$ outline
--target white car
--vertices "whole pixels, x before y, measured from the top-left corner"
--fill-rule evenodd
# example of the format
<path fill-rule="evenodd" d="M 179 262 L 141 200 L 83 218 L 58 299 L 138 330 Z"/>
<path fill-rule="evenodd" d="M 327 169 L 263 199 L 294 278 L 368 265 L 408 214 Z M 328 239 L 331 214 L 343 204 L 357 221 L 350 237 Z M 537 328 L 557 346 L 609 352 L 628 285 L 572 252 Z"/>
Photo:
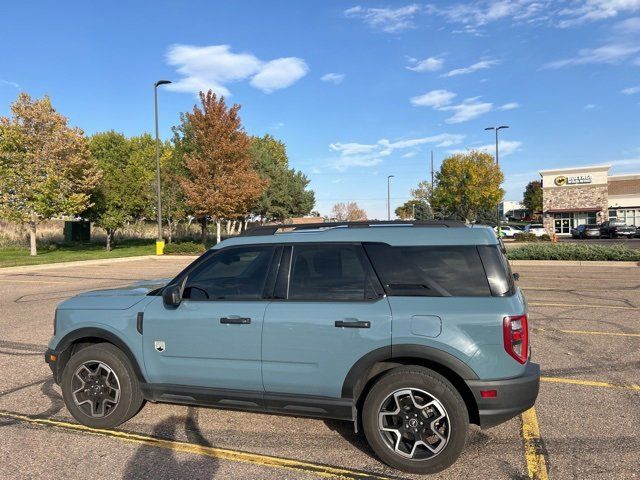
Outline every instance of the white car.
<path fill-rule="evenodd" d="M 526 233 L 531 233 L 535 235 L 537 238 L 548 233 L 542 224 L 529 224 L 525 226 L 524 231 Z"/>
<path fill-rule="evenodd" d="M 511 238 L 520 233 L 522 233 L 522 230 L 516 228 L 511 226 L 505 225 L 501 227 L 502 237 Z M 498 234 L 498 227 L 493 227 L 494 231 Z"/>

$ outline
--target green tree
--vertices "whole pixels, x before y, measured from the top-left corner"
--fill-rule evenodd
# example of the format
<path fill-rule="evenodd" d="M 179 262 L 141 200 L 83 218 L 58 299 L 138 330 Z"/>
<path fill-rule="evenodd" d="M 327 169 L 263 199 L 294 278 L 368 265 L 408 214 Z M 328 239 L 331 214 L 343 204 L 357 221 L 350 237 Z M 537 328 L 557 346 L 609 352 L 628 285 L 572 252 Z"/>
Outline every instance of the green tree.
<path fill-rule="evenodd" d="M 523 203 L 525 206 L 532 214 L 542 212 L 543 206 L 543 198 L 542 181 L 535 180 L 528 183 L 525 189 L 523 196 Z"/>
<path fill-rule="evenodd" d="M 36 230 L 39 221 L 62 216 L 75 216 L 91 205 L 90 195 L 100 179 L 100 172 L 92 159 L 82 131 L 76 127 L 70 127 L 66 118 L 55 110 L 48 96 L 41 99 L 32 99 L 27 93 L 21 93 L 11 107 L 12 118 L 0 117 L 0 213 L 5 218 L 30 225 L 30 255 L 37 255 Z"/>
<path fill-rule="evenodd" d="M 290 168 L 285 144 L 268 134 L 262 137 L 253 137 L 250 149 L 254 167 L 258 173 L 269 185 L 257 200 L 252 210 L 253 215 L 260 216 L 263 221 L 283 221 L 287 218 L 306 215 L 312 210 L 315 204 L 315 193 L 307 188 L 309 180 L 303 173 Z"/>
<path fill-rule="evenodd" d="M 338 221 L 367 221 L 367 216 L 366 211 L 358 206 L 356 202 L 347 202 L 345 203 L 341 202 L 334 205 L 332 209 L 332 218 Z"/>
<path fill-rule="evenodd" d="M 436 185 L 432 193 L 432 208 L 438 216 L 449 217 L 470 222 L 476 221 L 481 211 L 494 207 L 502 199 L 504 192 L 500 185 L 503 180 L 503 174 L 495 163 L 492 156 L 486 153 L 473 150 L 467 153 L 455 154 L 445 159 L 436 175 Z"/>
<path fill-rule="evenodd" d="M 183 191 L 180 185 L 180 179 L 184 177 L 185 173 L 185 169 L 181 157 L 176 154 L 176 150 L 170 142 L 165 142 L 162 147 L 162 154 L 160 159 L 161 165 L 161 187 L 163 224 L 166 228 L 168 243 L 172 243 L 173 238 L 177 231 L 177 227 L 181 221 L 186 219 L 188 215 Z"/>
<path fill-rule="evenodd" d="M 395 215 L 402 220 L 414 219 L 419 221 L 426 220 L 433 218 L 429 204 L 422 200 L 412 199 L 395 209 Z"/>
<path fill-rule="evenodd" d="M 89 140 L 89 149 L 96 160 L 102 172 L 102 180 L 92 197 L 93 205 L 86 213 L 87 217 L 106 231 L 106 249 L 111 250 L 116 231 L 124 227 L 127 223 L 141 218 L 149 212 L 153 203 L 152 186 L 154 172 L 149 159 L 149 144 L 154 142 L 148 134 L 128 140 L 123 134 L 112 131 L 94 134 Z"/>

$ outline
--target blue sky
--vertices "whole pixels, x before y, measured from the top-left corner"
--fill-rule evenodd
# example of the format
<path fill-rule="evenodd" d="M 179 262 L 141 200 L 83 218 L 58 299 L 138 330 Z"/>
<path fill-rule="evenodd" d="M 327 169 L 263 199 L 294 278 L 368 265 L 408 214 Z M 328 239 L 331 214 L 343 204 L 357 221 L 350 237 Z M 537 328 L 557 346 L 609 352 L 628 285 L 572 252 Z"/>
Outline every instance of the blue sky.
<path fill-rule="evenodd" d="M 410 188 L 429 176 L 429 154 L 433 149 L 436 167 L 449 152 L 493 146 L 493 135 L 483 127 L 505 123 L 512 128 L 501 131 L 502 146 L 501 165 L 506 175 L 507 199 L 520 199 L 524 185 L 541 169 L 611 162 L 613 173 L 640 172 L 640 0 L 493 0 L 462 2 L 296 1 L 193 2 L 186 1 L 114 2 L 98 6 L 89 2 L 12 2 L 3 6 L 4 20 L 0 45 L 0 115 L 5 115 L 20 89 L 38 97 L 49 93 L 56 107 L 89 134 L 110 128 L 132 135 L 153 130 L 153 81 L 166 77 L 177 83 L 160 91 L 161 135 L 166 138 L 181 112 L 192 108 L 198 88 L 211 88 L 242 105 L 241 116 L 250 135 L 270 133 L 286 141 L 292 165 L 310 176 L 320 212 L 328 213 L 335 202 L 356 200 L 372 218 L 386 216 L 386 175 L 392 175 L 392 208 L 408 200 Z"/>

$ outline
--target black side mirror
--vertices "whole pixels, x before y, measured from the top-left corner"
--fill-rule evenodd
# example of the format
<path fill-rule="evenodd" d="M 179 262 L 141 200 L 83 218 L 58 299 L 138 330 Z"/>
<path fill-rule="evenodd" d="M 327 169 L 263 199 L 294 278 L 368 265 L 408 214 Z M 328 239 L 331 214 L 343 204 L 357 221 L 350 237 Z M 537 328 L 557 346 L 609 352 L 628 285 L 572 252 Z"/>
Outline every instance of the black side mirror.
<path fill-rule="evenodd" d="M 170 307 L 177 308 L 180 304 L 182 300 L 185 286 L 186 285 L 187 277 L 185 277 L 179 284 L 175 284 L 167 285 L 164 289 L 162 295 L 165 306 Z"/>
<path fill-rule="evenodd" d="M 518 281 L 520 277 L 519 273 L 515 272 L 513 274 L 513 279 L 516 281 Z"/>

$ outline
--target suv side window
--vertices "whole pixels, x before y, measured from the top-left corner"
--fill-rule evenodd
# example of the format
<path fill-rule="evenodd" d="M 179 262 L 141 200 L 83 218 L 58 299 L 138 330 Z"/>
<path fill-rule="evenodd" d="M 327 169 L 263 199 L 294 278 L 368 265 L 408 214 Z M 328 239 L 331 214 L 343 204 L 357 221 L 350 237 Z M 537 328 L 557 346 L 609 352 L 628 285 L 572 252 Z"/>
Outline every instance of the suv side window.
<path fill-rule="evenodd" d="M 192 300 L 221 300 L 262 299 L 267 276 L 275 248 L 271 246 L 247 246 L 226 248 L 215 254 L 189 274 L 184 294 L 184 298 Z"/>
<path fill-rule="evenodd" d="M 365 248 L 378 275 L 381 279 L 388 295 L 407 296 L 491 296 L 492 294 L 480 256 L 475 246 L 412 246 L 392 247 L 386 244 L 372 244 L 365 244 Z"/>
<path fill-rule="evenodd" d="M 369 264 L 364 263 L 366 259 L 360 245 L 322 245 L 295 245 L 292 252 L 288 296 L 289 300 L 348 300 L 361 301 L 377 297 L 372 281 Z"/>

